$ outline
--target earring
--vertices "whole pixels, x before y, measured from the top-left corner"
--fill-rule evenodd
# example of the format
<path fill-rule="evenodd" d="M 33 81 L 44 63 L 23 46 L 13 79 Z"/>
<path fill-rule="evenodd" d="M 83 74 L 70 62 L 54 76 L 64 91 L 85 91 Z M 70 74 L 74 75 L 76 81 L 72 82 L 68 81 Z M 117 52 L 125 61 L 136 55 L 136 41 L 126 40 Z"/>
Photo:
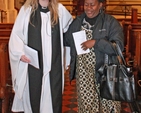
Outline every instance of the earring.
<path fill-rule="evenodd" d="M 103 12 L 102 11 L 102 8 L 100 8 L 99 13 Z"/>

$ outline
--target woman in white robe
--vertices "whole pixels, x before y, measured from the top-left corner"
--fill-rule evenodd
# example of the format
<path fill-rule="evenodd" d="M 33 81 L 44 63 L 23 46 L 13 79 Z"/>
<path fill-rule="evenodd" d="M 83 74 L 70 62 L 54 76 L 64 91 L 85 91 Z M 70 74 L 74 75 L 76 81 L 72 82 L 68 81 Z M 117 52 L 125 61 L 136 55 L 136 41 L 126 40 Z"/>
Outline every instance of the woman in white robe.
<path fill-rule="evenodd" d="M 56 0 L 27 0 L 20 10 L 13 27 L 10 38 L 9 43 L 9 51 L 10 61 L 12 76 L 13 89 L 15 92 L 15 94 L 12 107 L 12 111 L 16 112 L 33 113 L 62 113 L 62 93 L 64 85 L 64 70 L 63 65 L 64 67 L 63 58 L 63 33 L 67 31 L 69 25 L 72 21 L 72 17 L 70 13 L 66 9 L 65 7 Z M 34 66 L 30 65 L 31 61 L 26 55 L 24 47 L 27 45 L 33 49 L 37 51 L 39 56 L 39 69 L 35 68 Z"/>

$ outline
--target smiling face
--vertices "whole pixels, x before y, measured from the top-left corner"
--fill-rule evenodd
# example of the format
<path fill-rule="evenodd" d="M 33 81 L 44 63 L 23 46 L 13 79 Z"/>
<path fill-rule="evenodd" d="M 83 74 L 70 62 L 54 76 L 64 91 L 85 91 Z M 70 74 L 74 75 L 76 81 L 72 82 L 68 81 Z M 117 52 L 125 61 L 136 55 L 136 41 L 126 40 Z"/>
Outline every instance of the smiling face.
<path fill-rule="evenodd" d="M 87 17 L 92 18 L 96 16 L 97 16 L 97 13 L 98 15 L 100 8 L 101 10 L 102 4 L 102 3 L 97 0 L 85 0 L 84 3 L 84 12 L 86 13 Z"/>

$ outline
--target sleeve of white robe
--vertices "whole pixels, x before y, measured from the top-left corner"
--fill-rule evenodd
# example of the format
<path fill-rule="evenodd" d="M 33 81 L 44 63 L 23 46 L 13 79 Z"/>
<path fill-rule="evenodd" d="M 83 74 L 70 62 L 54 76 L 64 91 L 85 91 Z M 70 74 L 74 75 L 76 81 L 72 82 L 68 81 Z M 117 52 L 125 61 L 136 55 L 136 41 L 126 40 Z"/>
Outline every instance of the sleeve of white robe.
<path fill-rule="evenodd" d="M 62 29 L 63 31 L 62 32 L 64 33 L 68 30 L 69 26 L 71 23 L 73 19 L 72 16 L 65 7 L 61 4 L 59 4 L 59 10 L 60 8 L 59 12 L 59 16 L 61 19 L 59 20 L 61 20 L 60 24 L 62 24 Z M 64 70 L 66 70 L 66 68 L 69 64 L 70 60 L 70 56 L 69 49 L 68 47 L 64 49 L 65 53 L 64 51 L 64 60 L 63 58 L 64 64 Z"/>
<path fill-rule="evenodd" d="M 63 31 L 64 32 L 66 32 L 68 30 L 69 26 L 73 19 L 72 16 L 65 7 L 61 4 L 59 4 L 59 10 L 60 8 L 59 13 L 60 18 L 61 16 L 61 20 Z"/>
<path fill-rule="evenodd" d="M 17 92 L 19 96 L 20 99 L 22 97 L 22 93 L 24 86 L 26 78 L 25 79 L 27 72 L 27 65 L 29 64 L 20 61 L 21 56 L 24 55 L 24 49 L 23 49 L 25 42 L 24 44 L 25 38 L 23 33 L 24 31 L 24 26 L 25 22 L 24 24 L 25 18 L 25 11 L 24 7 L 21 7 L 21 8 L 17 17 L 14 24 L 11 34 L 9 41 L 9 54 L 11 70 L 12 76 L 12 80 L 13 88 L 16 94 Z M 23 87 L 20 87 L 21 86 Z"/>

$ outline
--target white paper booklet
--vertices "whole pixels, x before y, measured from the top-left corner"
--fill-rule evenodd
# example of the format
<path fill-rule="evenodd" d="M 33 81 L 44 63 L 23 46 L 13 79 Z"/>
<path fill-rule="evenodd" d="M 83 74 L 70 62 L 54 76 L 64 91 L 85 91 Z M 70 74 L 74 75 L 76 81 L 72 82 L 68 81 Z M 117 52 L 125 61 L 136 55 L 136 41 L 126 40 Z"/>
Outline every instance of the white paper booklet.
<path fill-rule="evenodd" d="M 29 58 L 31 62 L 28 64 L 30 64 L 35 67 L 39 69 L 39 65 L 38 56 L 38 52 L 35 50 L 31 48 L 26 45 L 24 46 L 25 54 L 28 58 Z"/>
<path fill-rule="evenodd" d="M 85 50 L 84 51 L 81 47 L 81 44 L 86 41 L 86 34 L 84 30 L 81 31 L 73 33 L 73 36 L 75 44 L 76 50 L 78 55 L 88 53 L 91 51 L 89 49 Z"/>

